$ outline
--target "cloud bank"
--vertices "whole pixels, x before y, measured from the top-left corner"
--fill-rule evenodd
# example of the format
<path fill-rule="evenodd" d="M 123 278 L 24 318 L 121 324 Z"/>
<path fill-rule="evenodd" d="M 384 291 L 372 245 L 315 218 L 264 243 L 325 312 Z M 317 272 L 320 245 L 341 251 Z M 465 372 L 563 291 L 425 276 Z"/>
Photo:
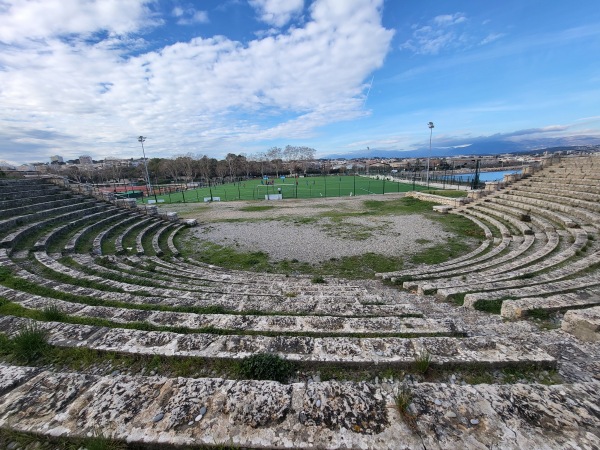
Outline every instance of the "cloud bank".
<path fill-rule="evenodd" d="M 0 101 L 3 106 L 0 116 L 0 148 L 5 159 L 11 150 L 32 152 L 32 159 L 44 159 L 54 151 L 71 157 L 94 150 L 98 156 L 137 156 L 135 136 L 148 135 L 148 147 L 165 156 L 188 151 L 220 155 L 260 140 L 309 136 L 320 126 L 360 116 L 367 78 L 382 65 L 394 33 L 381 25 L 383 0 L 317 0 L 310 7 L 304 24 L 274 35 L 242 43 L 223 36 L 196 37 L 186 42 L 175 42 L 151 50 L 145 33 L 163 27 L 166 19 L 152 9 L 153 1 L 77 0 L 10 0 L 0 11 Z M 252 1 L 262 21 L 280 27 L 301 11 L 304 2 Z M 186 21 L 207 22 L 208 15 L 182 9 L 170 10 L 170 18 Z M 33 153 L 35 145 L 42 147 L 38 156 Z"/>

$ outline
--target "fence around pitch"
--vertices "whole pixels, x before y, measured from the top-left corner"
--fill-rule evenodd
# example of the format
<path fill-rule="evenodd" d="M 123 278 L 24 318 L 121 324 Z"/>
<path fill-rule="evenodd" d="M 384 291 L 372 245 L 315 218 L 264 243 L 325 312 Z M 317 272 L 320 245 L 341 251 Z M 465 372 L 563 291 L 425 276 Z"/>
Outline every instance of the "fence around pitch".
<path fill-rule="evenodd" d="M 233 183 L 222 184 L 176 192 L 170 192 L 162 193 L 160 186 L 155 188 L 157 200 L 165 203 L 200 202 L 215 200 L 223 201 L 240 200 L 263 200 L 266 195 L 281 194 L 284 199 L 299 198 L 343 197 L 369 195 L 377 195 L 406 192 L 414 190 L 425 190 L 426 187 L 416 184 L 390 181 L 389 177 L 382 177 L 376 178 L 357 176 L 315 176 L 309 177 L 264 180 L 258 179 L 241 181 Z"/>

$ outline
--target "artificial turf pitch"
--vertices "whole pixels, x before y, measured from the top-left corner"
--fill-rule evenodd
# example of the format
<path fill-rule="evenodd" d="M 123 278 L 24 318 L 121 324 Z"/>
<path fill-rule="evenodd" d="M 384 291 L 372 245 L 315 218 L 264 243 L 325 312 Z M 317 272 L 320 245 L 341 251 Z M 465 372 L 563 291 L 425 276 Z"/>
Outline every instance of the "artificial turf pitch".
<path fill-rule="evenodd" d="M 426 187 L 411 184 L 366 177 L 349 175 L 351 176 L 324 176 L 302 177 L 298 178 L 286 177 L 285 180 L 278 178 L 271 178 L 267 180 L 255 179 L 187 190 L 180 192 L 165 193 L 160 186 L 155 188 L 157 198 L 165 203 L 198 202 L 204 202 L 205 199 L 218 197 L 221 201 L 244 200 L 264 200 L 266 194 L 278 194 L 280 189 L 284 199 L 289 198 L 310 198 L 355 196 L 404 192 L 415 190 L 426 190 Z M 155 199 L 152 194 L 149 199 Z"/>

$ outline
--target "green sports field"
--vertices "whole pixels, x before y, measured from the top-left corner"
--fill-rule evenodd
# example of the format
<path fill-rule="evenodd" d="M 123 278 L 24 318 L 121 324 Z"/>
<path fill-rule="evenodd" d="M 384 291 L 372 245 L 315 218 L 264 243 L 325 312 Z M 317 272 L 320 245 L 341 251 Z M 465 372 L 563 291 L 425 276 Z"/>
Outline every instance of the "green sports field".
<path fill-rule="evenodd" d="M 201 202 L 205 199 L 218 197 L 221 201 L 244 200 L 264 200 L 266 194 L 277 194 L 280 188 L 283 198 L 305 198 L 336 197 L 404 192 L 413 190 L 413 185 L 358 176 L 321 176 L 317 177 L 275 179 L 271 178 L 267 180 L 256 179 L 233 183 L 187 190 L 184 192 L 158 193 L 163 191 L 161 187 L 156 188 L 157 199 L 161 200 L 165 203 Z M 414 190 L 426 190 L 426 187 L 415 185 Z M 149 198 L 154 200 L 154 195 Z"/>

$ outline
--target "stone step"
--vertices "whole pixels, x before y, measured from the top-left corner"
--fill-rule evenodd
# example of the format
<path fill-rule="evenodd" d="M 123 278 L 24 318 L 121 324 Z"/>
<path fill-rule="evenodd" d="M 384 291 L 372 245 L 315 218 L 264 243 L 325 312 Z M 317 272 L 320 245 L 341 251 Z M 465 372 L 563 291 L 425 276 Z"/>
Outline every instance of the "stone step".
<path fill-rule="evenodd" d="M 112 351 L 126 354 L 157 355 L 181 357 L 202 357 L 216 359 L 238 359 L 262 352 L 275 353 L 288 360 L 306 363 L 331 363 L 358 367 L 373 364 L 385 364 L 399 368 L 409 368 L 424 354 L 431 355 L 431 367 L 446 368 L 477 366 L 500 367 L 524 365 L 545 368 L 555 368 L 556 360 L 538 347 L 521 342 L 517 345 L 511 339 L 495 337 L 426 337 L 404 338 L 390 337 L 374 338 L 289 336 L 260 336 L 218 335 L 205 333 L 191 334 L 111 328 L 55 322 L 39 322 L 13 316 L 0 316 L 0 331 L 12 337 L 26 326 L 34 323 L 47 333 L 49 344 L 61 347 L 82 347 L 102 351 Z"/>
<path fill-rule="evenodd" d="M 464 307 L 472 307 L 478 301 L 495 300 L 510 297 L 521 298 L 537 296 L 544 296 L 569 292 L 575 292 L 579 290 L 599 286 L 600 284 L 600 279 L 596 274 L 595 274 L 562 281 L 558 281 L 534 286 L 530 286 L 508 289 L 501 289 L 494 291 L 471 293 L 465 294 Z"/>
<path fill-rule="evenodd" d="M 169 235 L 167 239 L 167 245 L 172 255 L 177 256 L 181 253 L 179 251 L 177 248 L 174 243 L 174 240 L 176 236 L 181 230 L 185 228 L 186 227 L 182 225 L 177 227 L 169 234 Z"/>
<path fill-rule="evenodd" d="M 454 268 L 471 260 L 475 260 L 491 246 L 494 242 L 493 235 L 488 226 L 476 218 L 466 214 L 462 211 L 452 211 L 452 213 L 460 215 L 469 219 L 484 230 L 486 237 L 479 247 L 469 253 L 446 262 L 434 265 L 398 271 L 382 273 L 376 273 L 374 277 L 382 279 L 394 281 L 398 278 L 405 276 L 411 276 L 417 273 L 421 274 L 425 273 L 430 274 L 434 274 L 444 270 Z M 487 252 L 482 256 L 486 259 Z M 491 252 L 497 251 L 494 248 Z"/>
<path fill-rule="evenodd" d="M 139 220 L 135 221 L 134 223 L 129 226 L 115 238 L 115 254 L 123 254 L 126 250 L 123 245 L 126 236 L 130 233 L 137 229 L 147 225 L 151 223 L 153 224 L 158 223 L 154 217 L 140 216 Z"/>
<path fill-rule="evenodd" d="M 171 230 L 176 226 L 173 224 L 168 224 L 163 226 L 153 234 L 152 241 L 152 248 L 154 252 L 157 256 L 163 256 L 163 251 L 160 246 L 159 243 L 161 239 L 167 232 L 167 231 Z"/>
<path fill-rule="evenodd" d="M 98 212 L 87 214 L 83 217 L 59 226 L 51 230 L 39 238 L 33 246 L 32 250 L 37 251 L 42 250 L 46 250 L 50 243 L 59 238 L 70 230 L 80 227 L 84 224 L 91 221 L 94 223 L 107 217 L 112 218 L 117 210 L 115 207 L 102 204 Z"/>
<path fill-rule="evenodd" d="M 562 330 L 572 334 L 583 341 L 594 342 L 600 342 L 600 306 L 596 306 L 591 308 L 567 311 L 565 315 L 561 326 Z"/>
<path fill-rule="evenodd" d="M 83 200 L 79 199 L 74 199 L 80 201 L 74 201 L 61 206 L 55 207 L 53 208 L 49 205 L 42 209 L 26 214 L 13 216 L 7 219 L 0 221 L 0 231 L 6 232 L 20 225 L 24 225 L 35 222 L 48 217 L 53 216 L 57 217 L 64 213 L 73 212 L 83 208 L 88 207 L 93 204 L 95 204 L 95 201 L 86 199 Z"/>
<path fill-rule="evenodd" d="M 119 221 L 130 215 L 130 211 L 123 211 L 119 209 L 111 209 L 112 213 L 109 217 L 95 221 L 89 225 L 84 227 L 74 234 L 71 237 L 62 249 L 63 253 L 68 254 L 73 252 L 81 240 L 86 236 L 99 229 L 102 229 L 108 225 L 116 222 L 114 221 Z"/>
<path fill-rule="evenodd" d="M 392 304 L 396 291 L 382 286 L 375 287 L 360 285 L 355 282 L 337 283 L 335 285 L 307 283 L 305 278 L 285 277 L 279 279 L 249 280 L 245 277 L 239 279 L 231 276 L 226 279 L 207 279 L 165 268 L 158 264 L 147 270 L 138 263 L 133 262 L 134 258 L 122 257 L 105 257 L 110 264 L 99 265 L 90 255 L 72 255 L 73 260 L 82 266 L 95 270 L 100 274 L 122 275 L 124 271 L 135 272 L 135 275 L 128 274 L 129 283 L 142 285 L 150 280 L 155 282 L 159 280 L 161 287 L 190 291 L 265 295 L 269 294 L 284 295 L 302 300 L 306 297 L 346 297 L 354 301 L 360 301 L 364 303 L 385 302 Z M 347 303 L 341 299 L 340 302 Z"/>
<path fill-rule="evenodd" d="M 330 297 L 322 297 L 316 296 L 300 301 L 296 298 L 283 295 L 264 296 L 236 295 L 225 293 L 208 293 L 202 296 L 198 295 L 191 297 L 180 295 L 170 296 L 142 296 L 131 293 L 100 290 L 62 283 L 46 279 L 21 269 L 9 259 L 5 249 L 0 249 L 0 265 L 11 269 L 19 277 L 55 291 L 87 297 L 91 299 L 113 301 L 148 306 L 157 304 L 174 307 L 220 307 L 230 311 L 258 311 L 266 313 L 278 312 L 282 314 L 302 314 L 369 317 L 390 316 L 418 316 L 422 315 L 421 311 L 412 303 L 409 294 L 392 290 L 393 295 L 388 296 L 388 303 L 373 304 L 368 302 L 362 303 L 357 299 L 340 297 L 337 302 L 332 301 Z M 105 286 L 118 287 L 119 283 L 115 281 L 99 278 Z"/>
<path fill-rule="evenodd" d="M 19 432 L 33 433 L 45 436 L 84 437 L 98 434 L 139 446 L 154 448 L 190 445 L 235 445 L 241 448 L 400 449 L 458 449 L 495 448 L 500 441 L 504 449 L 533 449 L 600 448 L 598 405 L 600 401 L 600 382 L 565 385 L 495 385 L 483 384 L 468 386 L 416 383 L 407 388 L 412 401 L 413 422 L 405 421 L 395 406 L 395 397 L 402 386 L 396 383 L 339 382 L 335 381 L 283 384 L 271 381 L 229 380 L 218 378 L 175 378 L 117 375 L 89 375 L 72 372 L 56 372 L 16 366 L 0 366 L 0 386 L 6 386 L 0 396 L 0 426 Z"/>
<path fill-rule="evenodd" d="M 498 278 L 493 277 L 481 279 L 473 279 L 462 282 L 458 281 L 449 285 L 444 285 L 444 283 L 420 285 L 419 289 L 426 293 L 433 293 L 436 289 L 438 298 L 446 300 L 450 297 L 459 293 L 493 291 L 503 289 L 544 284 L 574 276 L 581 272 L 586 271 L 589 267 L 600 263 L 600 251 L 597 251 L 561 267 L 542 273 L 538 273 L 530 271 L 518 272 L 512 274 L 512 278 L 506 274 L 502 275 Z M 575 251 L 571 250 L 566 252 L 561 253 L 557 259 L 556 264 L 563 263 L 567 261 L 575 255 Z M 519 273 L 527 273 L 533 276 L 529 278 L 521 277 Z"/>
<path fill-rule="evenodd" d="M 581 291 L 581 292 L 560 294 L 546 297 L 529 297 L 516 300 L 506 300 L 502 303 L 501 316 L 511 319 L 520 319 L 528 316 L 531 311 L 544 311 L 550 313 L 560 311 L 565 311 L 571 309 L 576 309 L 600 304 L 600 294 L 596 292 Z"/>
<path fill-rule="evenodd" d="M 54 215 L 49 218 L 35 222 L 30 222 L 25 224 L 5 235 L 0 241 L 0 248 L 13 248 L 26 237 L 31 235 L 48 226 L 55 224 L 58 226 L 64 222 L 78 219 L 87 214 L 92 214 L 104 209 L 106 205 L 105 204 L 85 203 L 86 207 L 81 207 L 73 211 L 62 213 L 58 215 Z"/>
<path fill-rule="evenodd" d="M 465 334 L 456 329 L 451 320 L 441 320 L 412 317 L 350 317 L 328 316 L 298 316 L 210 314 L 201 314 L 163 311 L 141 310 L 101 306 L 90 306 L 79 303 L 75 303 L 24 293 L 0 285 L 0 296 L 29 309 L 41 311 L 51 306 L 68 315 L 79 317 L 99 318 L 109 320 L 118 324 L 128 324 L 145 322 L 155 326 L 182 327 L 190 329 L 196 329 L 212 327 L 217 329 L 244 332 L 288 333 L 320 335 L 335 334 L 361 334 L 423 336 L 453 336 Z"/>
<path fill-rule="evenodd" d="M 141 255 L 145 253 L 144 247 L 143 246 L 143 242 L 146 236 L 147 236 L 154 230 L 159 227 L 164 225 L 164 221 L 155 221 L 148 225 L 141 230 L 139 232 L 136 236 L 136 247 L 135 247 L 137 255 Z"/>
<path fill-rule="evenodd" d="M 96 236 L 93 241 L 92 248 L 92 253 L 95 255 L 102 255 L 102 246 L 107 236 L 114 230 L 128 223 L 137 221 L 141 220 L 141 216 L 138 214 L 129 212 L 128 216 L 121 220 L 111 224 L 107 227 L 103 229 Z"/>

